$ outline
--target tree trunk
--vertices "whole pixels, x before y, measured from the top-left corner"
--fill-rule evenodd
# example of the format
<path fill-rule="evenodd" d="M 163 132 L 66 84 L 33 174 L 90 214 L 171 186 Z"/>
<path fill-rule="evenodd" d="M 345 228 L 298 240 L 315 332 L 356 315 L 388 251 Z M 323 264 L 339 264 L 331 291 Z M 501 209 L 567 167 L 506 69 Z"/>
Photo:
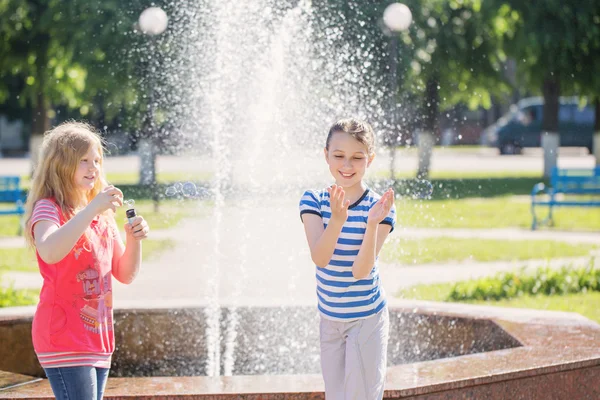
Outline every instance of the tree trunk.
<path fill-rule="evenodd" d="M 560 84 L 558 77 L 550 75 L 544 79 L 542 90 L 544 99 L 541 142 L 544 153 L 544 169 L 543 173 L 545 178 L 550 178 L 553 169 L 557 166 L 558 153 L 560 142 L 558 120 L 559 106 Z"/>
<path fill-rule="evenodd" d="M 417 175 L 417 179 L 427 179 L 429 175 L 431 156 L 435 142 L 435 136 L 438 126 L 439 102 L 439 82 L 437 76 L 435 75 L 428 79 L 426 87 L 426 92 L 425 101 L 423 105 L 423 128 L 418 134 L 419 151 L 418 152 L 419 161 Z"/>
<path fill-rule="evenodd" d="M 595 118 L 594 131 L 593 144 L 592 151 L 595 157 L 595 165 L 600 168 L 600 96 L 596 96 L 595 101 Z"/>
<path fill-rule="evenodd" d="M 152 105 L 148 105 L 149 117 L 148 117 L 145 125 L 144 134 L 138 141 L 138 150 L 140 157 L 140 164 L 139 183 L 140 185 L 149 186 L 151 189 L 154 208 L 154 212 L 159 213 L 159 201 L 156 174 L 156 162 L 157 156 L 156 141 L 153 120 L 153 109 Z"/>
<path fill-rule="evenodd" d="M 40 88 L 38 93 L 36 103 L 33 109 L 32 120 L 32 128 L 29 145 L 31 165 L 31 173 L 32 175 L 39 161 L 39 153 L 43 139 L 43 136 L 46 131 L 50 130 L 50 120 L 48 116 L 49 107 L 46 99 Z"/>
<path fill-rule="evenodd" d="M 140 184 L 150 186 L 152 191 L 152 196 L 155 212 L 159 212 L 159 202 L 156 176 L 157 142 L 157 134 L 155 122 L 155 85 L 160 83 L 154 74 L 152 65 L 158 70 L 160 66 L 160 55 L 156 37 L 151 36 L 148 41 L 149 45 L 149 53 L 154 55 L 151 61 L 145 65 L 144 70 L 146 81 L 148 85 L 146 89 L 149 96 L 149 102 L 147 106 L 147 111 L 144 117 L 142 136 L 138 143 L 138 149 L 140 156 Z"/>
<path fill-rule="evenodd" d="M 39 153 L 43 139 L 44 133 L 50 129 L 50 120 L 48 116 L 50 105 L 46 96 L 46 81 L 45 76 L 47 65 L 49 43 L 50 39 L 48 35 L 40 35 L 36 38 L 39 48 L 36 59 L 36 70 L 35 83 L 37 90 L 35 97 L 32 101 L 33 105 L 32 128 L 30 139 L 29 149 L 31 164 L 31 176 L 39 161 Z"/>

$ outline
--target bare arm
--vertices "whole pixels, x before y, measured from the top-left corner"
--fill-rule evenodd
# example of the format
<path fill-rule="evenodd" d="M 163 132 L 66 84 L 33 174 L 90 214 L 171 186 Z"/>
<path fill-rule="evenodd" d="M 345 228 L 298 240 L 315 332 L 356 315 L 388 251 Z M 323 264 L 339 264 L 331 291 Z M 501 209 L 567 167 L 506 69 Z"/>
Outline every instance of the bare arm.
<path fill-rule="evenodd" d="M 145 239 L 149 231 L 149 227 L 143 217 L 137 216 L 130 225 L 128 222 L 125 226 L 126 236 L 126 245 L 125 247 L 119 237 L 115 238 L 112 269 L 113 276 L 122 283 L 129 284 L 134 280 L 138 273 L 141 265 L 142 257 L 142 247 L 141 240 Z"/>
<path fill-rule="evenodd" d="M 391 230 L 391 226 L 386 224 L 379 224 L 376 226 L 367 225 L 367 231 L 365 234 L 361 248 L 353 265 L 352 272 L 355 279 L 363 279 L 369 275 L 375 263 L 375 261 L 381 249 Z"/>
<path fill-rule="evenodd" d="M 39 255 L 43 261 L 49 264 L 55 264 L 64 258 L 72 249 L 88 227 L 96 215 L 92 210 L 86 208 L 77 214 L 65 224 L 59 227 L 50 221 L 44 220 L 37 222 L 34 227 L 35 246 Z"/>
<path fill-rule="evenodd" d="M 313 214 L 303 214 L 302 218 L 304 223 L 306 235 L 310 249 L 312 261 L 319 267 L 323 268 L 327 266 L 332 257 L 340 234 L 343 226 L 348 216 L 349 201 L 345 200 L 345 193 L 342 187 L 333 184 L 328 190 L 330 196 L 329 200 L 330 204 L 331 214 L 327 227 L 323 229 L 323 222 L 321 217 Z"/>
<path fill-rule="evenodd" d="M 333 255 L 343 224 L 335 223 L 330 222 L 325 230 L 323 224 L 322 218 L 316 215 L 307 213 L 302 216 L 306 235 L 310 250 L 312 260 L 318 267 L 323 268 L 327 266 Z"/>
<path fill-rule="evenodd" d="M 97 195 L 84 209 L 79 212 L 65 224 L 59 227 L 52 222 L 44 220 L 37 222 L 34 227 L 35 246 L 42 260 L 49 264 L 53 264 L 58 262 L 64 258 L 71 250 L 96 216 L 110 208 L 114 211 L 118 205 L 122 205 L 122 194 L 119 189 L 109 186 Z"/>
<path fill-rule="evenodd" d="M 353 264 L 352 271 L 354 279 L 362 279 L 368 276 L 375 264 L 376 258 L 391 230 L 391 226 L 385 224 L 381 225 L 380 223 L 389 213 L 393 204 L 394 194 L 390 188 L 370 210 L 367 221 L 367 226 L 359 252 Z"/>

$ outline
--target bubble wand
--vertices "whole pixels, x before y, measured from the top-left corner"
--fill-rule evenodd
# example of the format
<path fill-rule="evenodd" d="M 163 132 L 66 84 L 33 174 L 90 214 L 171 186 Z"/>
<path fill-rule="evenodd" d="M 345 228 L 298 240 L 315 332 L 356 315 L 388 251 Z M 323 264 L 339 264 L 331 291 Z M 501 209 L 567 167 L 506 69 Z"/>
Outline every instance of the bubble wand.
<path fill-rule="evenodd" d="M 134 199 L 124 200 L 123 204 L 127 206 L 128 208 L 126 211 L 126 216 L 129 223 L 130 224 L 132 224 L 133 220 L 137 215 L 135 209 L 133 208 L 135 203 Z"/>

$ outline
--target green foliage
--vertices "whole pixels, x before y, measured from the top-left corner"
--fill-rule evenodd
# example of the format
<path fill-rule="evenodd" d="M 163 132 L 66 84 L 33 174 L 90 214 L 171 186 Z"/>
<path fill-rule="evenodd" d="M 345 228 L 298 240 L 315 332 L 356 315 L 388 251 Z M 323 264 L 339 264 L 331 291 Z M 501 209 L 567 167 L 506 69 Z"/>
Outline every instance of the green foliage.
<path fill-rule="evenodd" d="M 595 0 L 545 1 L 543 5 L 537 2 L 529 2 L 518 0 L 497 0 L 489 2 L 501 8 L 506 22 L 507 18 L 515 24 L 514 29 L 506 30 L 503 34 L 505 42 L 504 51 L 517 61 L 517 70 L 524 79 L 525 86 L 529 91 L 539 92 L 544 80 L 551 75 L 562 81 L 561 90 L 564 94 L 598 94 L 600 83 L 597 72 L 592 66 L 600 63 L 600 3 Z"/>
<path fill-rule="evenodd" d="M 28 0 L 2 2 L 0 9 L 0 18 L 4 21 L 0 29 L 0 78 L 23 81 L 24 85 L 18 93 L 6 93 L 7 87 L 0 87 L 0 96 L 5 97 L 9 94 L 20 99 L 22 105 L 36 105 L 40 99 L 40 94 L 55 106 L 64 105 L 70 108 L 83 107 L 98 89 L 98 85 L 90 85 L 87 71 L 92 70 L 97 74 L 101 71 L 103 76 L 111 76 L 111 83 L 120 87 L 126 80 L 118 81 L 124 64 L 109 68 L 99 69 L 109 56 L 117 63 L 122 59 L 109 48 L 119 42 L 125 42 L 124 37 L 120 41 L 114 40 L 131 28 L 131 24 L 117 24 L 118 2 L 112 1 L 84 1 L 80 0 L 40 2 Z"/>
<path fill-rule="evenodd" d="M 381 259 L 387 263 L 400 263 L 406 265 L 417 265 L 429 263 L 460 263 L 466 261 L 488 262 L 539 259 L 550 259 L 558 257 L 567 257 L 588 256 L 592 251 L 599 249 L 597 245 L 585 243 L 577 244 L 548 240 L 519 240 L 468 238 L 461 239 L 448 236 L 431 237 L 415 239 L 400 238 L 392 236 L 381 251 Z"/>
<path fill-rule="evenodd" d="M 404 179 L 396 180 L 394 184 L 394 189 L 397 194 L 410 198 L 414 195 L 426 198 L 437 199 L 455 199 L 477 197 L 491 197 L 511 195 L 529 195 L 533 186 L 540 182 L 541 178 L 529 177 L 500 177 L 498 178 L 482 178 L 430 179 L 431 187 L 431 196 L 424 196 L 428 193 L 427 188 L 428 184 L 422 180 L 414 179 Z"/>
<path fill-rule="evenodd" d="M 16 290 L 11 282 L 7 283 L 5 279 L 4 280 L 0 274 L 0 308 L 5 307 L 11 307 L 32 305 L 37 303 L 39 296 L 39 290 L 33 290 L 29 289 L 23 290 Z"/>
<path fill-rule="evenodd" d="M 115 0 L 76 0 L 54 1 L 9 0 L 0 2 L 0 18 L 3 22 L 0 26 L 0 103 L 4 103 L 4 111 L 13 116 L 19 113 L 19 108 L 29 110 L 38 107 L 44 110 L 46 118 L 55 118 L 58 122 L 70 118 L 82 118 L 110 125 L 111 121 L 122 130 L 140 129 L 143 111 L 147 109 L 149 98 L 144 92 L 149 89 L 149 85 L 142 84 L 145 65 L 148 61 L 148 39 L 134 28 L 140 12 L 149 5 L 136 0 L 125 4 Z"/>
<path fill-rule="evenodd" d="M 598 305 L 600 301 L 600 292 L 588 292 L 559 295 L 525 295 L 514 298 L 495 301 L 491 300 L 483 301 L 468 301 L 468 303 L 475 304 L 482 304 L 490 306 L 547 310 L 570 312 L 576 312 L 590 319 L 600 323 L 600 309 Z M 419 285 L 402 291 L 398 294 L 400 297 L 407 298 L 434 301 L 445 301 L 450 290 L 451 284 L 443 283 L 445 284 L 427 285 Z"/>
<path fill-rule="evenodd" d="M 522 270 L 518 272 L 501 273 L 493 277 L 472 281 L 460 282 L 454 285 L 448 296 L 447 301 L 494 300 L 509 299 L 526 295 L 559 295 L 592 291 L 600 291 L 600 269 L 594 268 L 594 259 L 591 259 L 589 265 L 583 268 L 575 269 L 564 267 L 560 269 L 542 268 L 536 270 L 533 274 L 529 274 Z"/>
<path fill-rule="evenodd" d="M 412 84 L 412 89 L 422 93 L 428 81 L 432 79 L 438 82 L 441 107 L 445 108 L 463 102 L 471 108 L 481 107 L 490 108 L 492 95 L 505 94 L 510 89 L 501 72 L 505 60 L 501 49 L 504 32 L 513 32 L 514 22 L 502 15 L 502 11 L 487 1 L 473 0 L 426 0 L 407 3 L 411 8 L 414 20 L 410 33 L 402 33 L 402 40 L 412 51 L 412 60 L 410 69 L 406 71 Z"/>

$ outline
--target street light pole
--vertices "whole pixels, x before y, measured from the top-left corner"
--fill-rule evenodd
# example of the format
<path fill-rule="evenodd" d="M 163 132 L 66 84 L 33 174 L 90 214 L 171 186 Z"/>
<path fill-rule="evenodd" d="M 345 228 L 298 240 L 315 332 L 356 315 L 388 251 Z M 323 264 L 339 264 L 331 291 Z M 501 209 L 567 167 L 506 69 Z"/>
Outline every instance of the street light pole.
<path fill-rule="evenodd" d="M 398 90 L 397 65 L 398 63 L 397 57 L 398 49 L 398 37 L 397 33 L 393 33 L 390 42 L 390 78 L 391 80 L 390 85 L 391 89 L 390 104 L 390 138 L 391 143 L 387 143 L 390 147 L 390 178 L 393 182 L 395 179 L 395 160 L 397 141 L 397 134 L 396 130 L 398 129 L 397 118 L 397 103 L 396 98 Z"/>
<path fill-rule="evenodd" d="M 390 100 L 389 108 L 390 116 L 389 120 L 390 122 L 389 139 L 388 144 L 390 148 L 390 179 L 395 180 L 395 160 L 397 140 L 398 135 L 397 132 L 398 127 L 397 118 L 397 103 L 396 98 L 398 90 L 398 79 L 397 75 L 398 55 L 398 36 L 399 32 L 407 30 L 412 22 L 412 14 L 409 8 L 405 5 L 401 3 L 392 3 L 385 8 L 383 15 L 383 21 L 390 39 L 389 49 L 390 57 Z"/>
<path fill-rule="evenodd" d="M 150 185 L 152 189 L 152 197 L 155 211 L 158 212 L 158 192 L 156 186 L 156 148 L 154 126 L 154 105 L 155 101 L 154 74 L 149 65 L 144 72 L 145 79 L 148 86 L 149 101 L 143 125 L 144 133 L 142 138 L 138 143 L 138 150 L 140 154 L 140 184 L 145 185 Z M 156 38 L 166 30 L 168 22 L 168 18 L 164 10 L 158 7 L 149 7 L 140 14 L 138 21 L 139 27 L 142 32 L 150 37 L 149 43 L 150 47 L 149 51 L 152 55 L 152 62 L 155 66 L 158 49 L 156 45 Z"/>

